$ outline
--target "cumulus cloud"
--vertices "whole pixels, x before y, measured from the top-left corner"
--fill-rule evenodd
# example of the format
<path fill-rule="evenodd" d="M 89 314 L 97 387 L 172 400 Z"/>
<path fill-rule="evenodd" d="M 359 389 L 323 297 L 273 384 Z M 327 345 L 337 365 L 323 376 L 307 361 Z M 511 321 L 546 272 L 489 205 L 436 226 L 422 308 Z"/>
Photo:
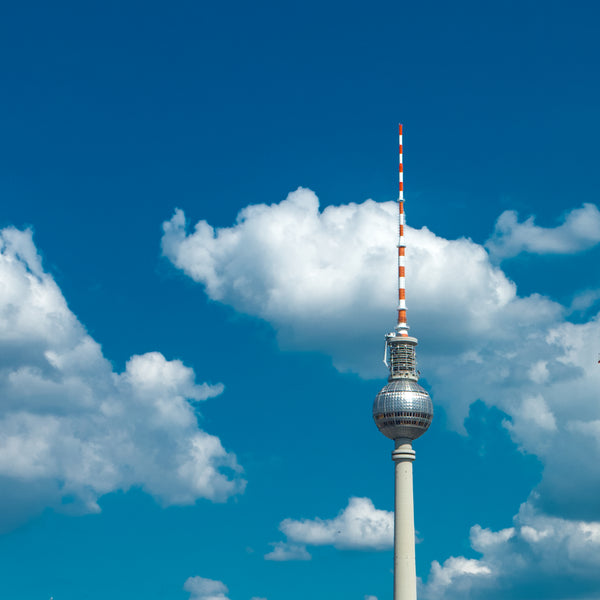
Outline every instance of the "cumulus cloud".
<path fill-rule="evenodd" d="M 319 518 L 302 520 L 286 519 L 280 524 L 280 529 L 290 540 L 312 546 L 332 545 L 341 549 L 367 549 L 380 550 L 390 548 L 393 542 L 393 512 L 376 509 L 369 498 L 350 498 L 348 506 L 339 513 L 335 518 L 323 520 Z"/>
<path fill-rule="evenodd" d="M 444 407 L 451 426 L 461 431 L 470 406 L 479 399 L 507 414 L 505 425 L 522 451 L 538 456 L 544 465 L 542 479 L 527 502 L 531 512 L 520 517 L 513 537 L 505 538 L 512 528 L 493 534 L 507 566 L 513 558 L 543 573 L 552 557 L 548 552 L 535 555 L 530 526 L 540 535 L 542 519 L 555 519 L 553 538 L 573 549 L 575 532 L 589 540 L 600 517 L 600 471 L 597 467 L 600 456 L 600 369 L 597 364 L 600 313 L 576 324 L 568 320 L 573 311 L 592 311 L 598 292 L 583 291 L 569 308 L 541 295 L 519 296 L 515 285 L 492 259 L 513 256 L 521 251 L 574 253 L 600 242 L 600 214 L 594 204 L 568 212 L 563 224 L 551 230 L 536 226 L 532 218 L 520 224 L 514 213 L 504 213 L 486 248 L 468 239 L 445 240 L 427 229 L 406 228 L 407 254 L 408 321 L 419 340 L 418 359 L 435 403 Z M 364 377 L 383 377 L 386 373 L 375 358 L 382 354 L 383 334 L 393 326 L 395 304 L 397 204 L 366 202 L 319 209 L 318 199 L 312 191 L 300 188 L 278 204 L 249 206 L 241 211 L 234 226 L 218 229 L 201 220 L 190 232 L 181 210 L 163 225 L 162 252 L 177 267 L 202 285 L 210 298 L 273 324 L 281 347 L 326 352 L 340 371 L 354 371 Z M 490 546 L 481 560 L 456 556 L 432 567 L 427 590 L 454 588 L 467 590 L 464 596 L 498 580 L 500 554 L 493 561 Z M 284 520 L 287 543 L 301 546 L 326 542 L 341 547 L 350 543 L 328 519 L 305 521 Z M 570 551 L 571 569 L 587 568 L 583 553 Z M 473 532 L 474 544 L 481 548 L 484 535 Z"/>
<path fill-rule="evenodd" d="M 570 308 L 572 312 L 585 312 L 596 304 L 600 299 L 600 289 L 596 289 L 592 290 L 584 290 L 577 293 L 572 300 Z"/>
<path fill-rule="evenodd" d="M 393 323 L 397 266 L 395 257 L 397 206 L 394 202 L 378 203 L 368 200 L 363 203 L 327 207 L 320 213 L 318 199 L 312 191 L 300 188 L 279 204 L 249 206 L 241 211 L 234 227 L 215 229 L 204 221 L 199 222 L 192 233 L 187 233 L 184 213 L 178 209 L 171 220 L 163 223 L 162 251 L 175 266 L 203 285 L 209 297 L 229 305 L 238 311 L 259 317 L 273 324 L 284 347 L 319 350 L 331 355 L 339 370 L 352 370 L 367 376 L 380 376 L 382 372 L 373 356 L 380 354 L 383 335 Z M 450 241 L 438 237 L 425 228 L 418 230 L 407 228 L 410 321 L 420 335 L 433 330 L 440 349 L 451 346 L 453 352 L 467 346 L 465 335 L 481 337 L 500 326 L 504 311 L 521 312 L 525 317 L 557 312 L 558 307 L 539 301 L 522 302 L 518 308 L 512 306 L 515 300 L 515 287 L 500 270 L 492 266 L 484 248 L 465 239 Z M 456 265 L 461 265 L 462 277 L 456 277 Z"/>
<path fill-rule="evenodd" d="M 227 596 L 228 592 L 228 588 L 222 582 L 205 578 L 198 576 L 189 577 L 184 584 L 184 591 L 190 592 L 189 600 L 229 600 Z"/>
<path fill-rule="evenodd" d="M 527 252 L 535 254 L 573 254 L 590 248 L 600 242 L 600 212 L 594 204 L 586 203 L 580 208 L 571 210 L 564 217 L 562 224 L 554 228 L 546 228 L 535 225 L 535 218 L 532 216 L 519 223 L 517 212 L 511 210 L 503 212 L 497 220 L 493 234 L 486 244 L 492 255 L 496 258 L 501 259 L 513 257 L 523 252 Z"/>
<path fill-rule="evenodd" d="M 194 404 L 223 392 L 223 385 L 196 384 L 194 371 L 178 360 L 168 360 L 158 351 L 131 357 L 122 373 L 115 372 L 98 345 L 88 334 L 71 311 L 53 278 L 44 270 L 30 232 L 10 228 L 0 231 L 0 481 L 3 491 L 0 501 L 0 530 L 9 529 L 46 506 L 77 512 L 97 512 L 97 498 L 112 491 L 140 487 L 164 504 L 189 504 L 202 497 L 219 502 L 244 489 L 235 456 L 224 449 L 219 439 L 199 429 Z"/>
<path fill-rule="evenodd" d="M 441 566 L 437 561 L 433 562 L 427 583 L 421 586 L 420 595 L 425 600 L 449 600 L 469 598 L 487 598 L 491 600 L 500 600 L 508 597 L 517 599 L 531 597 L 531 589 L 536 589 L 536 597 L 571 598 L 584 598 L 591 597 L 600 584 L 600 522 L 575 521 L 540 514 L 531 504 L 525 503 L 515 518 L 513 527 L 498 531 L 493 531 L 476 526 L 472 527 L 470 536 L 472 549 L 481 554 L 481 559 L 469 559 L 462 557 L 450 557 Z"/>
<path fill-rule="evenodd" d="M 452 589 L 453 593 L 460 594 L 463 599 L 473 586 L 475 581 L 480 582 L 482 581 L 487 582 L 488 576 L 492 574 L 490 568 L 475 559 L 467 559 L 463 557 L 451 557 L 444 562 L 443 567 L 437 560 L 432 563 L 431 571 L 427 585 L 419 595 L 425 598 L 435 598 L 441 600 L 448 589 Z"/>
<path fill-rule="evenodd" d="M 311 556 L 305 546 L 286 542 L 278 542 L 270 544 L 273 546 L 273 550 L 265 555 L 266 560 L 279 562 L 292 561 L 302 561 L 311 560 Z"/>
<path fill-rule="evenodd" d="M 279 528 L 287 536 L 287 542 L 275 543 L 275 550 L 264 557 L 270 560 L 306 560 L 310 556 L 306 550 L 306 546 L 321 546 L 330 545 L 340 549 L 367 550 L 381 550 L 391 548 L 393 544 L 393 512 L 376 509 L 369 498 L 349 498 L 348 506 L 333 519 L 323 519 L 319 518 L 302 520 L 286 519 L 281 522 Z"/>
<path fill-rule="evenodd" d="M 515 285 L 491 259 L 486 248 L 467 239 L 447 240 L 424 228 L 417 230 L 407 227 L 408 322 L 419 339 L 418 359 L 435 403 L 444 406 L 451 426 L 461 431 L 471 403 L 480 400 L 505 412 L 513 439 L 525 451 L 536 455 L 546 464 L 536 503 L 545 510 L 578 519 L 600 518 L 600 507 L 595 499 L 600 493 L 600 471 L 593 466 L 600 452 L 597 434 L 589 429 L 581 440 L 579 422 L 600 421 L 597 391 L 600 387 L 600 371 L 596 362 L 600 325 L 598 315 L 580 324 L 569 323 L 567 308 L 542 295 L 519 296 Z M 203 285 L 208 297 L 273 324 L 282 347 L 318 351 L 328 354 L 339 371 L 354 371 L 365 377 L 383 377 L 386 371 L 376 358 L 382 354 L 383 334 L 393 327 L 396 277 L 397 204 L 371 202 L 328 207 L 321 211 L 314 192 L 300 188 L 278 204 L 244 207 L 232 227 L 216 229 L 201 220 L 190 233 L 181 210 L 163 225 L 162 251 L 175 266 Z M 587 232 L 584 222 L 595 219 L 597 208 L 587 205 L 568 214 L 562 231 Z M 582 465 L 574 472 L 570 465 Z"/>
<path fill-rule="evenodd" d="M 229 591 L 227 587 L 223 582 L 198 576 L 188 577 L 183 586 L 184 591 L 190 592 L 189 600 L 229 600 L 228 595 Z M 249 600 L 267 600 L 266 598 L 254 596 Z"/>

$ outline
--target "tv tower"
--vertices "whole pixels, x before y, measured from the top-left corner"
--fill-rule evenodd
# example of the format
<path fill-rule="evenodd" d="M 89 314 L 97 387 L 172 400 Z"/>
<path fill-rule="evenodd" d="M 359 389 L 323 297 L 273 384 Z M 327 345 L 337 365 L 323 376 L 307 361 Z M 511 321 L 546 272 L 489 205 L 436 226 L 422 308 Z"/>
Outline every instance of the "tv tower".
<path fill-rule="evenodd" d="M 411 442 L 426 432 L 432 422 L 433 408 L 429 394 L 418 384 L 419 374 L 417 368 L 415 348 L 418 342 L 416 338 L 409 335 L 406 315 L 405 288 L 405 223 L 403 185 L 402 125 L 399 125 L 399 190 L 398 301 L 397 324 L 394 331 L 386 335 L 386 341 L 384 361 L 390 372 L 387 385 L 378 393 L 373 405 L 373 417 L 378 428 L 383 434 L 396 442 L 392 457 L 395 464 L 394 570 L 394 600 L 416 600 L 416 575 L 412 463 L 416 457 Z"/>

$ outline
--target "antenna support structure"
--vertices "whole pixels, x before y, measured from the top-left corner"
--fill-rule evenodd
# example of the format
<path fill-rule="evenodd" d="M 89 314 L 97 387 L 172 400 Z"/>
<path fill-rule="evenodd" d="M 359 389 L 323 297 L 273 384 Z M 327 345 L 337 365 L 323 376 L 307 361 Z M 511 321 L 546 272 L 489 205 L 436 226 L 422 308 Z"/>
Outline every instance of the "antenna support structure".
<path fill-rule="evenodd" d="M 405 279 L 406 257 L 404 200 L 403 189 L 403 166 L 402 125 L 399 125 L 399 201 L 398 284 L 397 324 L 394 331 L 385 336 L 384 362 L 389 370 L 388 382 L 376 396 L 373 406 L 373 418 L 379 430 L 387 437 L 394 440 L 395 446 L 391 456 L 395 466 L 394 556 L 394 581 L 393 600 L 416 600 L 417 594 L 412 463 L 416 457 L 411 442 L 424 434 L 430 426 L 433 416 L 433 406 L 429 394 L 419 385 L 416 355 L 417 338 L 408 335 Z"/>

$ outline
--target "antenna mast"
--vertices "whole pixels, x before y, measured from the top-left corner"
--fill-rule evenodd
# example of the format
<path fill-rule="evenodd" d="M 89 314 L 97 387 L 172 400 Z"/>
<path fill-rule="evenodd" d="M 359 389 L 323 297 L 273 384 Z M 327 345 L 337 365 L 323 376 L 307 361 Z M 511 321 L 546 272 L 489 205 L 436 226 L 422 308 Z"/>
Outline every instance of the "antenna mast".
<path fill-rule="evenodd" d="M 403 187 L 403 156 L 402 133 L 402 123 L 399 126 L 399 196 L 398 200 L 399 206 L 399 230 L 398 253 L 398 318 L 396 328 L 396 332 L 403 337 L 407 337 L 409 328 L 406 321 L 405 282 L 405 250 L 406 248 L 404 234 L 405 221 Z"/>

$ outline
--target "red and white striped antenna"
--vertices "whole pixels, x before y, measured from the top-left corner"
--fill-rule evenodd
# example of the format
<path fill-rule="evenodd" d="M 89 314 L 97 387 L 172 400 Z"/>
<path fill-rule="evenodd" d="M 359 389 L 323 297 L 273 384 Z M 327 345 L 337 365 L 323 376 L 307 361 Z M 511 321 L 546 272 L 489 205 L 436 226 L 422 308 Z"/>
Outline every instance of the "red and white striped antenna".
<path fill-rule="evenodd" d="M 400 336 L 407 337 L 409 328 L 407 324 L 406 314 L 405 287 L 405 250 L 406 248 L 404 235 L 405 221 L 403 187 L 403 154 L 402 131 L 402 124 L 399 124 L 399 196 L 398 200 L 399 206 L 399 231 L 398 254 L 398 319 L 396 327 L 396 331 Z"/>

